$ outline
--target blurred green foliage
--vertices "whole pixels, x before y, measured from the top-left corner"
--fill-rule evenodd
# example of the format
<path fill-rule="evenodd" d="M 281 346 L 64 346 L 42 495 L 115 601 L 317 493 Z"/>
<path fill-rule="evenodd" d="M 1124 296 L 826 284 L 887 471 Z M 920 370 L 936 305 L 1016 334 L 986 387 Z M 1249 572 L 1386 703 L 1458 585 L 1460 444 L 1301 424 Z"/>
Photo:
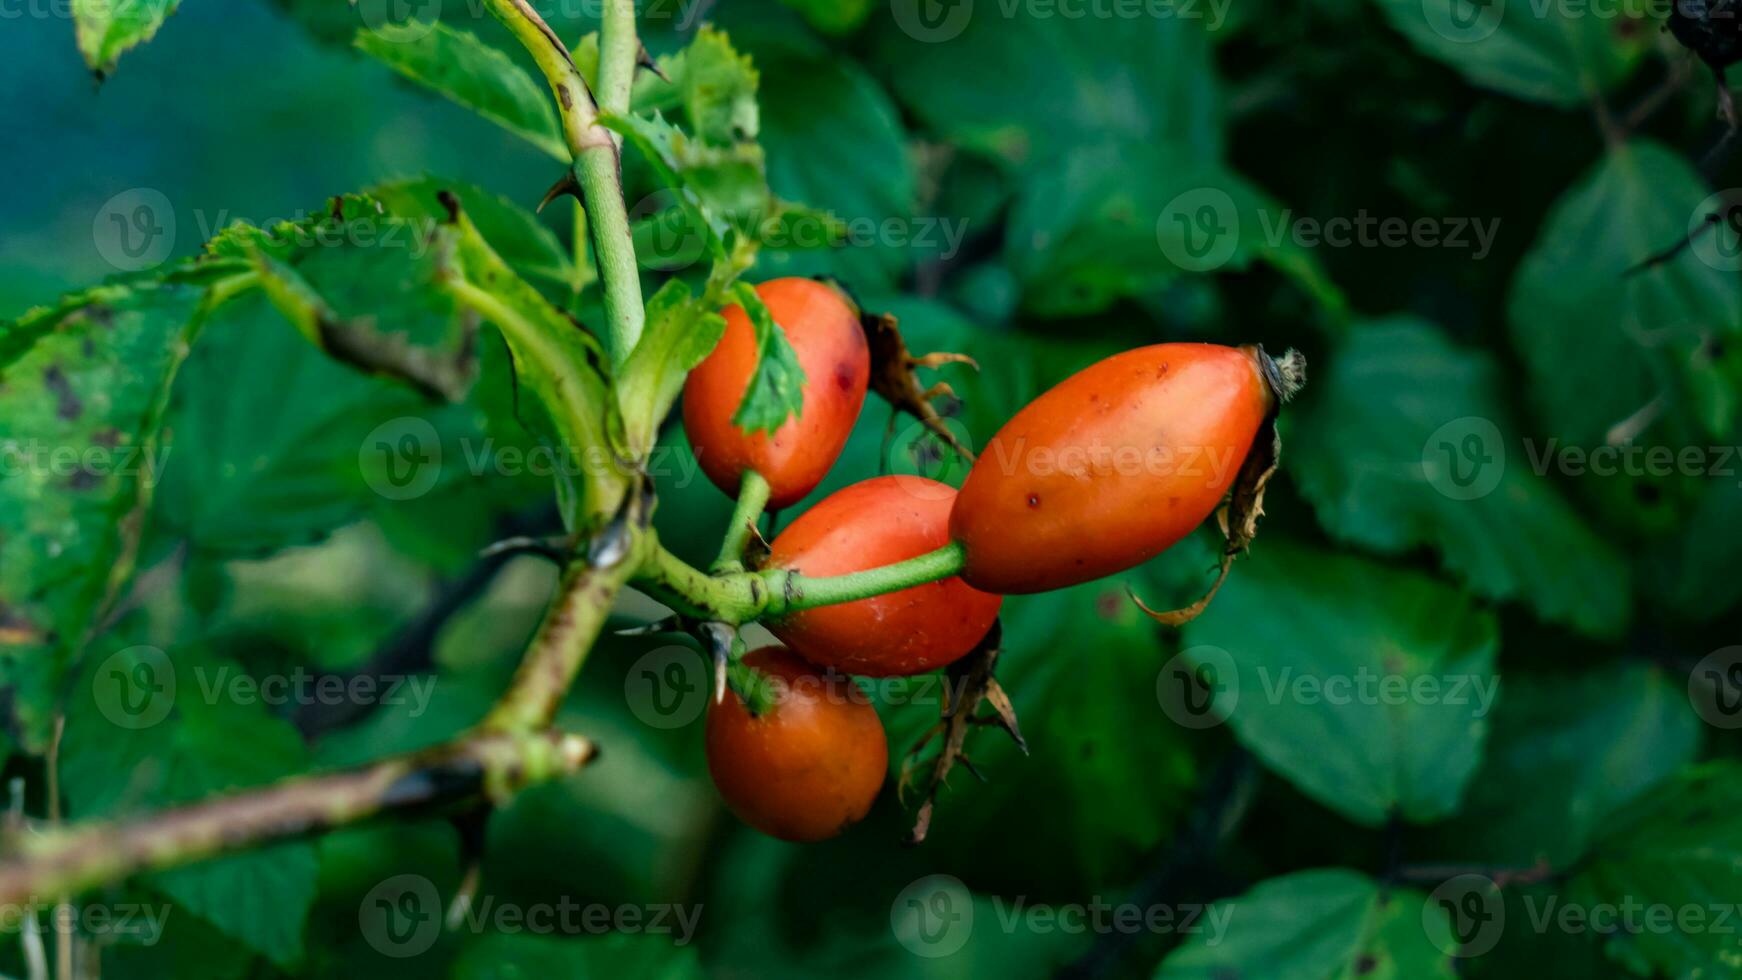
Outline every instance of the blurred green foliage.
<path fill-rule="evenodd" d="M 705 130 L 724 158 L 640 128 L 708 209 L 741 223 L 779 214 L 753 276 L 832 274 L 900 321 L 912 349 L 971 353 L 980 369 L 950 368 L 952 426 L 977 446 L 1029 398 L 1111 350 L 1176 339 L 1302 348 L 1313 377 L 1282 418 L 1283 461 L 1261 537 L 1207 616 L 1180 632 L 1158 629 L 1127 600 L 1127 586 L 1159 609 L 1202 593 L 1219 543 L 1211 528 L 1130 576 L 1007 603 L 1001 668 L 1032 750 L 1027 756 L 989 729 L 971 744 L 984 785 L 957 771 L 924 847 L 899 845 L 912 817 L 889 788 L 868 821 L 836 841 L 801 848 L 760 838 L 725 815 L 708 785 L 701 750 L 702 658 L 685 644 L 607 636 L 560 718 L 606 747 L 583 776 L 527 792 L 488 822 L 474 900 L 448 931 L 434 926 L 469 875 L 464 822 L 361 828 L 141 879 L 87 897 L 86 906 L 167 910 L 159 932 L 85 928 L 110 977 L 1014 976 L 1329 977 L 1741 976 L 1742 816 L 1735 803 L 1742 586 L 1741 285 L 1729 157 L 1714 154 L 1709 84 L 1646 11 L 1567 3 L 1364 0 L 1058 4 L 998 1 L 644 3 L 641 28 L 654 55 L 680 51 L 705 18 L 755 62 L 757 96 L 645 84 L 638 106 L 729 105 Z M 0 440 L 100 443 L 110 430 L 168 447 L 137 555 L 150 587 L 71 664 L 41 644 L 3 653 L 14 722 L 3 744 L 31 814 L 45 813 L 40 736 L 67 695 L 59 776 L 70 818 L 119 814 L 437 743 L 478 720 L 506 683 L 554 581 L 535 558 L 478 566 L 477 549 L 506 535 L 556 529 L 534 407 L 521 403 L 501 341 L 487 332 L 473 395 L 441 410 L 326 359 L 256 295 L 224 309 L 188 352 L 174 343 L 193 290 L 121 280 L 112 321 L 69 306 L 0 327 Z M 428 49 L 357 30 L 385 22 L 380 1 L 190 2 L 161 24 L 137 10 L 79 38 L 110 78 L 95 88 L 65 16 L 23 17 L 0 34 L 8 180 L 0 193 L 0 312 L 10 316 L 124 272 L 138 192 L 161 194 L 159 263 L 192 255 L 228 225 L 318 216 L 328 196 L 370 188 L 397 213 L 436 213 L 435 190 L 451 189 L 510 266 L 589 325 L 599 303 L 567 201 L 529 217 L 563 152 L 553 113 L 524 56 L 474 3 L 411 4 L 441 21 Z M 111 526 L 141 495 L 136 480 L 66 488 L 0 472 L 0 599 L 0 631 L 20 616 L 81 631 L 128 548 Z M 385 672 L 405 683 L 354 711 L 184 693 L 170 717 L 140 732 L 115 726 L 106 672 L 131 670 L 143 651 L 169 651 L 181 683 Z M 663 541 L 705 565 L 730 511 L 671 425 L 653 461 Z M 669 273 L 699 285 L 698 229 L 645 160 L 629 155 L 624 178 L 650 287 Z M 919 426 L 872 400 L 821 494 L 883 471 L 964 475 Z M 383 493 L 370 441 L 411 416 L 428 425 L 443 465 L 417 494 Z M 872 685 L 891 738 L 892 768 L 937 715 L 936 680 Z M 342 280 L 321 252 L 296 264 L 334 299 L 413 281 L 402 267 Z M 589 4 L 535 4 L 586 61 Z M 1674 923 L 1570 924 L 1561 911 L 1668 910 Z M 778 239 L 808 219 L 802 204 L 843 226 L 834 248 Z M 605 915 L 549 929 L 526 917 L 571 906 Z M 24 976 L 24 944 L 0 932 L 0 972 Z M 378 918 L 407 902 L 423 916 L 406 939 Z M 103 431 L 57 410 L 68 396 L 102 408 Z M 168 397 L 153 385 L 186 354 Z"/>

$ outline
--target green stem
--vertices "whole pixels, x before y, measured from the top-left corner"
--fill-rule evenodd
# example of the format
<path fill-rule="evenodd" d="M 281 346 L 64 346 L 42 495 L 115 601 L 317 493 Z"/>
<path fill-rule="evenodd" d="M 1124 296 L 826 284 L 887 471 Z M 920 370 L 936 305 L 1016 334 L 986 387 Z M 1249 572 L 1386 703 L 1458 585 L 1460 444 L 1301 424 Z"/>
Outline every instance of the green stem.
<path fill-rule="evenodd" d="M 607 326 L 605 343 L 614 365 L 621 365 L 640 338 L 646 314 L 621 185 L 618 138 L 598 123 L 598 107 L 566 47 L 526 0 L 486 0 L 490 10 L 531 54 L 557 98 L 566 143 L 575 159 L 574 172 L 589 214 L 589 229 L 602 283 Z M 601 34 L 601 73 L 609 66 L 614 78 L 624 57 L 628 58 L 631 81 L 638 47 L 634 26 L 632 0 L 612 0 Z"/>
<path fill-rule="evenodd" d="M 837 576 L 807 577 L 797 572 L 780 569 L 710 575 L 692 567 L 656 543 L 633 583 L 688 617 L 737 625 L 764 618 L 776 618 L 797 611 L 855 601 L 943 579 L 961 572 L 966 556 L 961 544 L 952 542 L 934 551 L 886 566 Z"/>
<path fill-rule="evenodd" d="M 605 111 L 626 116 L 630 109 L 632 88 L 640 49 L 636 33 L 634 0 L 607 0 L 602 14 L 600 63 L 597 93 L 600 105 Z"/>
<path fill-rule="evenodd" d="M 746 468 L 742 475 L 741 485 L 733 514 L 728 525 L 719 555 L 713 567 L 714 572 L 741 571 L 741 560 L 752 530 L 765 509 L 771 493 L 769 482 L 753 469 Z"/>
<path fill-rule="evenodd" d="M 619 160 L 615 147 L 608 150 L 594 148 L 586 151 L 576 161 L 576 175 L 582 187 L 588 213 L 593 250 L 601 281 L 607 324 L 605 343 L 614 367 L 620 367 L 639 341 L 644 326 L 645 316 L 639 272 L 628 220 L 628 214 L 620 184 Z"/>

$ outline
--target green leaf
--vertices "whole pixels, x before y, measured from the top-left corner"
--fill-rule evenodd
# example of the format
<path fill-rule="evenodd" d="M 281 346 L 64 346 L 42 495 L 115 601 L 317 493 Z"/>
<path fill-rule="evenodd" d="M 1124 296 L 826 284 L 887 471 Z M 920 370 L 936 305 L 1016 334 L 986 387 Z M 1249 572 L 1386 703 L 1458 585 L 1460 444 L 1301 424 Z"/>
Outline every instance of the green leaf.
<path fill-rule="evenodd" d="M 1013 207 L 1006 233 L 1006 258 L 1023 285 L 1023 305 L 1042 316 L 1068 316 L 1100 311 L 1120 298 L 1156 293 L 1183 274 L 1244 270 L 1257 260 L 1273 266 L 1337 316 L 1346 304 L 1310 251 L 1273 233 L 1288 212 L 1250 184 L 1221 165 L 1196 160 L 1176 144 L 1120 145 L 1105 143 L 1073 150 L 1024 184 Z M 1152 175 L 1141 181 L 1130 180 L 1133 171 Z"/>
<path fill-rule="evenodd" d="M 96 289 L 0 326 L 0 680 L 10 689 L 26 748 L 44 748 L 65 672 L 76 662 L 108 605 L 132 571 L 143 517 L 163 469 L 159 438 L 169 388 L 198 330 L 202 291 L 183 285 L 145 283 Z"/>
<path fill-rule="evenodd" d="M 180 0 L 72 0 L 72 13 L 75 21 L 78 46 L 88 66 L 100 77 L 112 73 L 121 54 L 153 37 L 167 17 L 178 9 Z"/>
<path fill-rule="evenodd" d="M 194 648 L 162 649 L 133 645 L 91 661 L 68 704 L 61 765 L 63 787 L 75 818 L 109 817 L 158 808 L 265 783 L 304 770 L 309 758 L 298 734 L 287 722 L 269 717 L 261 706 L 234 695 L 233 681 L 247 676 L 242 667 Z M 288 969 L 302 958 L 302 930 L 316 891 L 316 861 L 312 844 L 288 843 L 149 876 L 149 882 L 191 912 Z"/>
<path fill-rule="evenodd" d="M 1383 14 L 1419 51 L 1454 68 L 1473 82 L 1527 100 L 1568 108 L 1581 105 L 1623 83 L 1648 48 L 1656 28 L 1651 18 L 1634 16 L 1641 8 L 1618 8 L 1621 16 L 1595 16 L 1589 9 L 1521 0 L 1375 0 Z"/>
<path fill-rule="evenodd" d="M 1717 619 L 1742 601 L 1742 551 L 1736 548 L 1730 530 L 1742 526 L 1742 486 L 1737 485 L 1738 474 L 1742 474 L 1742 462 L 1716 466 L 1730 471 L 1728 479 L 1714 472 L 1681 529 L 1652 541 L 1639 578 L 1645 590 L 1677 615 L 1690 622 L 1703 623 Z"/>
<path fill-rule="evenodd" d="M 683 388 L 687 374 L 710 354 L 725 332 L 725 320 L 720 314 L 702 306 L 685 283 L 673 278 L 648 301 L 644 334 L 620 371 L 618 389 L 631 447 L 644 451 L 651 448 L 660 426 Z"/>
<path fill-rule="evenodd" d="M 840 236 L 827 233 L 815 215 L 767 236 L 774 251 L 763 255 L 760 269 L 766 276 L 831 274 L 861 290 L 892 290 L 918 262 L 958 246 L 968 227 L 945 216 L 916 215 L 918 176 L 899 110 L 883 87 L 853 61 L 821 49 L 786 43 L 760 43 L 754 48 L 763 76 L 763 136 L 769 184 L 776 195 L 826 211 L 847 233 L 845 247 L 818 249 Z"/>
<path fill-rule="evenodd" d="M 919 14 L 927 4 L 898 0 L 892 6 L 893 19 L 876 37 L 876 63 L 900 67 L 888 79 L 901 103 L 936 135 L 1017 169 L 1043 170 L 1060 154 L 1079 146 L 1109 143 L 1176 145 L 1192 163 L 1208 163 L 1220 158 L 1222 143 L 1219 87 L 1211 56 L 1210 33 L 1223 26 L 1219 21 L 1169 17 L 1114 23 L 1102 18 L 1037 15 L 1038 5 L 1023 5 L 1010 16 L 974 16 L 971 4 L 935 5 L 943 13 L 933 24 Z"/>
<path fill-rule="evenodd" d="M 733 290 L 734 297 L 747 313 L 754 332 L 757 346 L 757 363 L 744 396 L 732 419 L 733 424 L 748 433 L 777 431 L 789 417 L 799 416 L 803 408 L 803 386 L 807 377 L 783 329 L 775 323 L 769 310 L 749 283 L 738 283 Z"/>
<path fill-rule="evenodd" d="M 1271 980 L 1344 980 L 1361 976 L 1420 979 L 1455 977 L 1449 955 L 1451 926 L 1442 911 L 1423 912 L 1427 896 L 1411 890 L 1390 891 L 1358 872 L 1336 869 L 1299 872 L 1262 882 L 1244 895 L 1211 906 L 1203 917 L 1210 922 L 1226 922 L 1225 935 L 1207 931 L 1193 936 L 1164 960 L 1154 975 L 1159 980 L 1218 980 L 1225 977 L 1262 977 Z"/>
<path fill-rule="evenodd" d="M 1395 814 L 1412 822 L 1430 822 L 1454 814 L 1480 756 L 1498 683 L 1493 667 L 1498 640 L 1496 622 L 1466 595 L 1421 575 L 1358 558 L 1302 549 L 1273 540 L 1261 542 L 1240 562 L 1208 612 L 1185 628 L 1190 663 L 1214 680 L 1214 712 L 1229 723 L 1239 741 L 1309 796 L 1358 823 L 1376 827 Z"/>
<path fill-rule="evenodd" d="M 1289 473 L 1315 508 L 1321 524 L 1337 539 L 1397 556 L 1427 545 L 1440 553 L 1445 567 L 1481 596 L 1525 602 L 1544 618 L 1600 635 L 1616 636 L 1629 621 L 1629 569 L 1613 547 L 1587 527 L 1545 478 L 1533 473 L 1508 420 L 1497 368 L 1486 354 L 1456 349 L 1431 324 L 1402 317 L 1354 327 L 1302 399 L 1286 437 Z"/>
<path fill-rule="evenodd" d="M 686 47 L 674 55 L 658 58 L 658 64 L 666 79 L 649 72 L 638 73 L 632 96 L 632 111 L 638 114 L 668 113 L 679 109 L 689 130 L 704 142 L 723 147 L 757 139 L 761 128 L 757 96 L 761 76 L 750 58 L 736 50 L 725 33 L 705 23 Z M 578 65 L 597 64 L 597 34 L 589 35 L 575 53 Z"/>
<path fill-rule="evenodd" d="M 646 978 L 650 980 L 699 980 L 704 976 L 695 947 L 674 946 L 669 939 L 653 935 L 632 935 L 618 934 L 580 939 L 522 934 L 492 934 L 470 945 L 455 964 L 452 975 L 455 980 L 586 980 L 610 976 Z"/>
<path fill-rule="evenodd" d="M 549 95 L 543 86 L 504 53 L 486 44 L 470 33 L 439 23 L 386 24 L 357 32 L 356 48 L 383 62 L 395 72 L 472 110 L 511 131 L 566 165 L 571 157 Z"/>
<path fill-rule="evenodd" d="M 558 286 L 572 294 L 595 282 L 596 274 L 591 266 L 577 267 L 570 252 L 536 216 L 506 198 L 472 184 L 444 177 L 426 176 L 382 184 L 368 189 L 367 196 L 381 202 L 387 212 L 401 219 L 420 222 L 445 222 L 449 215 L 439 196 L 444 190 L 458 200 L 466 214 L 501 257 L 521 276 Z"/>
<path fill-rule="evenodd" d="M 1604 831 L 1618 807 L 1647 793 L 1697 756 L 1701 740 L 1700 721 L 1689 706 L 1687 685 L 1645 664 L 1625 663 L 1549 676 L 1511 674 L 1487 744 L 1486 758 L 1473 781 L 1462 814 L 1443 829 L 1444 846 L 1435 850 L 1445 858 L 1485 866 L 1528 868 L 1541 859 L 1560 869 L 1583 857 L 1593 837 Z"/>
<path fill-rule="evenodd" d="M 1591 857 L 1569 884 L 1564 903 L 1635 910 L 1630 924 L 1625 919 L 1604 938 L 1607 953 L 1638 975 L 1731 978 L 1742 976 L 1733 927 L 1719 927 L 1717 916 L 1735 908 L 1735 896 L 1742 891 L 1742 766 L 1730 759 L 1691 768 L 1643 797 L 1607 823 L 1604 836 L 1593 845 Z M 1660 911 L 1698 910 L 1706 915 L 1699 928 L 1684 928 L 1680 921 L 1668 929 L 1651 927 Z"/>
<path fill-rule="evenodd" d="M 432 488 L 423 482 L 439 441 L 423 401 L 409 391 L 374 380 L 330 359 L 285 324 L 260 293 L 242 298 L 220 311 L 176 389 L 165 490 L 159 501 L 159 514 L 168 529 L 187 538 L 202 552 L 228 555 L 265 553 L 314 540 L 359 516 L 376 497 L 371 481 L 393 492 Z M 417 444 L 396 461 L 409 468 L 405 483 L 381 482 L 391 471 L 362 470 L 376 442 L 391 442 L 396 453 L 402 436 Z"/>
<path fill-rule="evenodd" d="M 724 242 L 731 231 L 755 230 L 771 203 L 764 174 L 761 148 L 750 142 L 723 148 L 701 143 L 658 115 L 622 117 L 604 113 L 600 122 L 621 134 L 644 155 L 666 187 L 678 195 L 678 204 L 706 232 L 703 241 L 706 253 L 719 262 L 726 254 Z"/>
<path fill-rule="evenodd" d="M 1516 272 L 1508 305 L 1511 334 L 1527 370 L 1527 390 L 1544 433 L 1543 453 L 1574 449 L 1588 453 L 1613 444 L 1687 446 L 1705 441 L 1684 390 L 1697 354 L 1709 341 L 1733 338 L 1742 324 L 1742 282 L 1712 250 L 1735 238 L 1723 225 L 1675 257 L 1647 269 L 1630 271 L 1675 245 L 1704 221 L 1706 190 L 1690 165 L 1678 154 L 1646 141 L 1618 146 L 1552 207 L 1537 241 Z M 1642 530 L 1662 532 L 1679 523 L 1699 489 L 1624 467 L 1613 476 L 1581 479 L 1581 486 L 1607 504 L 1611 512 Z"/>

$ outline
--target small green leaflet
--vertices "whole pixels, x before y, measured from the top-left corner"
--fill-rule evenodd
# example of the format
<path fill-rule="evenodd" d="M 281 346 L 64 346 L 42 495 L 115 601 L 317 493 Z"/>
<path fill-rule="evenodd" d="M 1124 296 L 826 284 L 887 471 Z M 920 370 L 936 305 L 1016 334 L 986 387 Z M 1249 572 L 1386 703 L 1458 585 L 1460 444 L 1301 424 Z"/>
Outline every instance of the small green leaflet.
<path fill-rule="evenodd" d="M 100 77 L 112 73 L 121 54 L 133 47 L 150 40 L 167 17 L 178 8 L 180 0 L 72 0 L 72 11 L 75 22 L 78 46 L 88 66 Z"/>
<path fill-rule="evenodd" d="M 1430 324 L 1405 317 L 1352 326 L 1328 359 L 1329 368 L 1308 388 L 1286 433 L 1290 459 L 1284 468 L 1314 507 L 1321 525 L 1335 538 L 1387 554 L 1403 554 L 1426 545 L 1438 552 L 1445 567 L 1481 596 L 1522 602 L 1542 617 L 1597 635 L 1614 636 L 1626 626 L 1630 611 L 1629 569 L 1616 549 L 1582 520 L 1547 476 L 1532 472 L 1529 444 L 1512 424 L 1496 366 L 1483 352 L 1458 349 Z"/>
<path fill-rule="evenodd" d="M 672 278 L 647 303 L 644 333 L 621 370 L 617 387 L 632 449 L 639 454 L 651 449 L 659 425 L 682 390 L 687 373 L 710 354 L 726 330 L 723 316 L 702 306 L 686 283 Z"/>
<path fill-rule="evenodd" d="M 1304 548 L 1265 538 L 1240 562 L 1210 609 L 1184 628 L 1188 647 L 1163 674 L 1168 683 L 1208 679 L 1216 717 L 1225 719 L 1242 745 L 1316 801 L 1364 826 L 1380 826 L 1393 817 L 1424 824 L 1455 814 L 1481 755 L 1499 684 L 1494 665 L 1499 639 L 1495 618 L 1466 594 L 1421 574 L 1363 559 Z M 1208 718 L 1201 710 L 1170 712 L 1181 725 Z"/>
<path fill-rule="evenodd" d="M 704 23 L 688 47 L 674 55 L 657 60 L 666 80 L 648 71 L 639 74 L 632 95 L 632 110 L 638 114 L 681 109 L 689 130 L 705 142 L 723 146 L 759 138 L 760 122 L 757 98 L 760 76 L 750 57 L 735 50 L 726 34 Z M 583 45 L 597 62 L 597 35 L 590 35 Z M 577 62 L 584 65 L 582 52 L 576 51 Z"/>
<path fill-rule="evenodd" d="M 1155 980 L 1219 980 L 1237 978 L 1280 980 L 1340 980 L 1359 977 L 1381 977 L 1399 980 L 1450 980 L 1454 975 L 1450 953 L 1457 948 L 1446 912 L 1430 904 L 1429 896 L 1411 889 L 1393 891 L 1357 872 L 1339 868 L 1299 872 L 1265 881 L 1243 895 L 1214 904 L 1202 915 L 1197 931 L 1165 959 L 1154 974 Z"/>
<path fill-rule="evenodd" d="M 472 34 L 440 23 L 408 23 L 358 31 L 355 46 L 401 75 L 440 94 L 515 133 L 554 158 L 567 163 L 571 158 L 550 98 L 543 86 L 502 52 L 485 44 Z"/>
<path fill-rule="evenodd" d="M 737 282 L 731 291 L 749 316 L 757 342 L 757 364 L 744 397 L 732 419 L 734 425 L 748 433 L 765 431 L 771 434 L 782 426 L 788 418 L 801 416 L 803 409 L 803 391 L 806 375 L 782 329 L 776 325 L 769 310 L 749 284 Z"/>
<path fill-rule="evenodd" d="M 1579 106 L 1622 83 L 1645 54 L 1657 29 L 1652 6 L 1616 7 L 1620 15 L 1593 16 L 1587 8 L 1529 0 L 1375 0 L 1385 18 L 1421 52 L 1449 66 L 1477 84 L 1520 98 L 1564 108 Z"/>

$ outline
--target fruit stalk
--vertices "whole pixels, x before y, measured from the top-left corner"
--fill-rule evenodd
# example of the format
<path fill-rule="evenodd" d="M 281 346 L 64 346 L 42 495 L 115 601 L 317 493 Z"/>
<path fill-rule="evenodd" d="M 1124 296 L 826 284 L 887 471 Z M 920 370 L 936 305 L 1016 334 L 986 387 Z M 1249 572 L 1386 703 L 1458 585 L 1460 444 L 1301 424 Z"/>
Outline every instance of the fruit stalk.
<path fill-rule="evenodd" d="M 897 591 L 957 575 L 965 557 L 960 545 L 953 542 L 929 553 L 881 567 L 842 575 L 811 577 L 781 568 L 710 575 L 688 564 L 656 543 L 632 582 L 687 617 L 735 625 L 803 610 L 845 603 Z"/>
<path fill-rule="evenodd" d="M 714 572 L 729 572 L 742 570 L 741 560 L 752 530 L 766 507 L 771 491 L 769 482 L 753 469 L 745 468 L 733 513 L 727 528 L 720 552 L 713 567 Z"/>

